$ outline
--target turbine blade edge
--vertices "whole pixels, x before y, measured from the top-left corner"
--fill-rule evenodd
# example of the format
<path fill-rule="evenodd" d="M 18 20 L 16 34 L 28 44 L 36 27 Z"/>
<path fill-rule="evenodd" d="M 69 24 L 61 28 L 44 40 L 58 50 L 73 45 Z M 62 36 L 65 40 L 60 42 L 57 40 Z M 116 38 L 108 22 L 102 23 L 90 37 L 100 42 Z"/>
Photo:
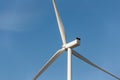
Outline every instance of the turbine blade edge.
<path fill-rule="evenodd" d="M 80 54 L 73 50 L 72 49 L 72 54 L 77 57 L 83 61 L 96 68 L 100 70 L 113 77 L 119 80 L 120 80 L 120 78 L 113 74 L 102 68 L 97 65 L 86 58 Z"/>
<path fill-rule="evenodd" d="M 60 33 L 63 44 L 64 46 L 66 43 L 66 36 L 63 24 L 61 19 L 60 16 L 57 6 L 56 2 L 57 1 L 53 0 L 53 4 L 56 16 L 57 20 Z"/>
<path fill-rule="evenodd" d="M 65 50 L 65 48 L 63 48 L 59 50 L 46 62 L 46 63 L 40 70 L 33 79 L 34 80 L 36 80 L 48 67 L 61 55 Z"/>

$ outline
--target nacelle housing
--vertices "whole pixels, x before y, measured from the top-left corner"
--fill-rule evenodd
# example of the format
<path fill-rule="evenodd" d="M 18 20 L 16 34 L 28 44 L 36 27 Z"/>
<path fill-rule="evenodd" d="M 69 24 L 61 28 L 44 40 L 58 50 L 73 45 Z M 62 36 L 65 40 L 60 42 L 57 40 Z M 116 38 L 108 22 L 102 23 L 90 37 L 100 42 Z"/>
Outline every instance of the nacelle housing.
<path fill-rule="evenodd" d="M 80 45 L 80 39 L 76 38 L 74 41 L 70 42 L 65 45 L 63 45 L 63 48 L 74 48 Z"/>

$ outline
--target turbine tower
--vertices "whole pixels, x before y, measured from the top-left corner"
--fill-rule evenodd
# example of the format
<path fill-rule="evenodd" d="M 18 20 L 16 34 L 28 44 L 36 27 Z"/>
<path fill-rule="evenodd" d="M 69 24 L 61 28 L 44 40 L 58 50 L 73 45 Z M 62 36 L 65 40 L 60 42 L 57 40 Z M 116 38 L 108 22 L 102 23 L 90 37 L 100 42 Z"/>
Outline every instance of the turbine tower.
<path fill-rule="evenodd" d="M 76 39 L 68 43 L 67 44 L 66 37 L 66 36 L 63 24 L 61 19 L 60 16 L 56 3 L 56 2 L 57 1 L 53 0 L 53 4 L 57 20 L 60 33 L 63 45 L 62 44 L 62 48 L 57 51 L 46 63 L 35 76 L 33 79 L 33 80 L 37 80 L 38 77 L 52 64 L 64 51 L 67 51 L 68 55 L 67 53 L 68 58 L 67 56 L 68 60 L 67 58 L 67 80 L 72 80 L 72 54 L 83 61 L 96 68 L 113 77 L 117 79 L 118 80 L 120 80 L 120 78 L 104 69 L 95 64 L 80 54 L 73 50 L 73 48 L 74 48 L 80 45 L 80 38 L 76 38 Z"/>

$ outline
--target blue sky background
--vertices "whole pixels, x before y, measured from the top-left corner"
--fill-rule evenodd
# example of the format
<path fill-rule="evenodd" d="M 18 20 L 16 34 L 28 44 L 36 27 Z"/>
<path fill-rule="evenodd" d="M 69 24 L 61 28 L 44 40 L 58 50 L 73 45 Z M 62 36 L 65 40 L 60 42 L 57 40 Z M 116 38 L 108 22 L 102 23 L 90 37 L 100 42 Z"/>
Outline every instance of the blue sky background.
<path fill-rule="evenodd" d="M 31 80 L 48 59 L 59 49 L 61 48 L 62 44 L 56 19 L 53 7 L 52 0 L 0 0 L 0 80 Z M 104 68 L 115 74 L 120 77 L 120 0 L 57 0 L 57 4 L 64 24 L 67 35 L 67 40 L 70 41 L 74 40 L 77 36 L 81 38 L 81 46 L 74 49 L 87 58 Z M 73 80 L 116 80 L 108 75 L 94 68 L 73 56 Z M 67 56 L 65 52 L 64 54 L 59 57 L 52 66 L 49 67 L 46 72 L 44 72 L 38 80 L 67 80 L 66 74 L 67 68 L 66 62 Z"/>

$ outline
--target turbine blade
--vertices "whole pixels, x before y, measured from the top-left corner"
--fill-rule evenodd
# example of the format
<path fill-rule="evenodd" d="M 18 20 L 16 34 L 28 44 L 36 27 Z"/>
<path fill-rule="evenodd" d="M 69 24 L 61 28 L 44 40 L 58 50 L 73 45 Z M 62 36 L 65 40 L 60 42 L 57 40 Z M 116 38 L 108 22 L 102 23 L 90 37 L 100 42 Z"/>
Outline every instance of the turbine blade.
<path fill-rule="evenodd" d="M 98 69 L 104 72 L 117 79 L 120 80 L 120 78 L 113 74 L 102 68 L 92 62 L 83 56 L 76 52 L 77 51 L 72 50 L 72 54 L 85 62 Z"/>
<path fill-rule="evenodd" d="M 48 67 L 61 55 L 65 50 L 65 48 L 63 48 L 59 50 L 46 62 L 46 63 L 40 70 L 33 79 L 34 80 L 36 80 Z"/>
<path fill-rule="evenodd" d="M 56 3 L 56 2 L 57 1 L 53 0 L 53 4 L 56 16 L 58 24 L 59 29 L 61 36 L 61 37 L 63 44 L 66 44 L 66 36 L 63 24 L 61 19 L 60 16 Z"/>

